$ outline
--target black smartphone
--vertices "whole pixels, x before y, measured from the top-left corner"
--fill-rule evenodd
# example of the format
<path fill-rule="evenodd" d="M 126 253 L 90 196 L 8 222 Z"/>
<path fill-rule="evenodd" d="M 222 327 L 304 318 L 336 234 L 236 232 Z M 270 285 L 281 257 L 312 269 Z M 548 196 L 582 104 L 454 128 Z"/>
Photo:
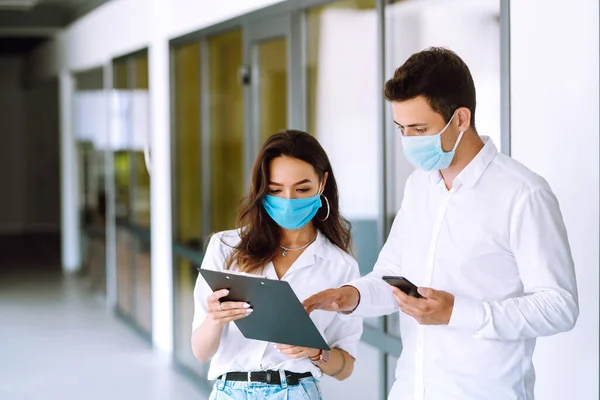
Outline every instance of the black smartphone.
<path fill-rule="evenodd" d="M 390 285 L 395 287 L 399 289 L 406 294 L 418 298 L 425 298 L 417 292 L 418 287 L 411 282 L 407 279 L 403 277 L 399 276 L 383 276 L 382 279 Z"/>

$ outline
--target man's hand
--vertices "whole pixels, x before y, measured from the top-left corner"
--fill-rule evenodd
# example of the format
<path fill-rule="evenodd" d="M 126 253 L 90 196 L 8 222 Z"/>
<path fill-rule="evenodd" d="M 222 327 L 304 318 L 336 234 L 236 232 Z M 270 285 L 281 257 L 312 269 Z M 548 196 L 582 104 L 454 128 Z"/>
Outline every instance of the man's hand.
<path fill-rule="evenodd" d="M 322 291 L 306 299 L 302 304 L 307 312 L 310 313 L 315 310 L 321 310 L 339 312 L 351 312 L 358 306 L 360 299 L 360 293 L 354 286 L 344 286 L 337 289 L 330 289 Z"/>
<path fill-rule="evenodd" d="M 454 296 L 448 292 L 435 290 L 430 288 L 419 288 L 418 292 L 426 298 L 420 299 L 407 295 L 397 288 L 392 287 L 393 294 L 401 310 L 406 314 L 415 318 L 420 325 L 448 325 L 452 314 L 454 303 Z"/>
<path fill-rule="evenodd" d="M 294 359 L 298 359 L 308 357 L 315 357 L 321 352 L 317 349 L 314 349 L 297 346 L 281 344 L 276 344 L 274 347 L 281 353 L 286 355 L 290 358 Z"/>

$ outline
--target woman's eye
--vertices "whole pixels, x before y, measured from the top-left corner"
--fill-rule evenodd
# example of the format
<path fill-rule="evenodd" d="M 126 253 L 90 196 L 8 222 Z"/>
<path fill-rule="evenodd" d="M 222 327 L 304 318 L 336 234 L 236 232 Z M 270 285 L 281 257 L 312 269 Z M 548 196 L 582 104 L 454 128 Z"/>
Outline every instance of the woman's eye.
<path fill-rule="evenodd" d="M 273 195 L 276 194 L 278 194 L 282 191 L 278 189 L 271 189 L 273 190 L 269 190 L 269 193 Z"/>
<path fill-rule="evenodd" d="M 309 191 L 309 189 L 307 188 L 300 188 L 296 190 L 299 190 L 297 191 L 301 193 L 305 193 Z"/>
<path fill-rule="evenodd" d="M 419 134 L 424 134 L 426 132 L 426 128 L 416 128 L 415 131 Z"/>

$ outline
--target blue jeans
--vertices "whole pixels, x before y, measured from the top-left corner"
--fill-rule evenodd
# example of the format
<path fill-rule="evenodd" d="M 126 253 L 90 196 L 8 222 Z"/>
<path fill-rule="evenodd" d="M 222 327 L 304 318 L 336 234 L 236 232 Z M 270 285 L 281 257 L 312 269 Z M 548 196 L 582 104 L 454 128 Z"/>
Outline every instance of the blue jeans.
<path fill-rule="evenodd" d="M 210 396 L 209 400 L 322 400 L 318 382 L 315 378 L 311 377 L 301 379 L 298 385 L 288 385 L 284 375 L 281 385 L 252 382 L 251 383 L 240 381 L 224 381 L 221 379 L 217 380 Z"/>

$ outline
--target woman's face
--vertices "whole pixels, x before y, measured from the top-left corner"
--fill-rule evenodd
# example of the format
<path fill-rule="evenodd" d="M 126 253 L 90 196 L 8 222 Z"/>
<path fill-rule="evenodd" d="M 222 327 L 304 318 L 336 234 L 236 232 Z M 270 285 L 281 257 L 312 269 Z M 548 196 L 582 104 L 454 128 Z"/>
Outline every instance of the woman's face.
<path fill-rule="evenodd" d="M 320 182 L 317 173 L 311 164 L 295 158 L 285 156 L 281 156 L 272 160 L 270 166 L 270 181 L 268 187 L 268 194 L 278 197 L 289 199 L 294 199 L 311 197 L 321 192 L 326 182 L 328 175 L 326 171 L 323 182 Z"/>

